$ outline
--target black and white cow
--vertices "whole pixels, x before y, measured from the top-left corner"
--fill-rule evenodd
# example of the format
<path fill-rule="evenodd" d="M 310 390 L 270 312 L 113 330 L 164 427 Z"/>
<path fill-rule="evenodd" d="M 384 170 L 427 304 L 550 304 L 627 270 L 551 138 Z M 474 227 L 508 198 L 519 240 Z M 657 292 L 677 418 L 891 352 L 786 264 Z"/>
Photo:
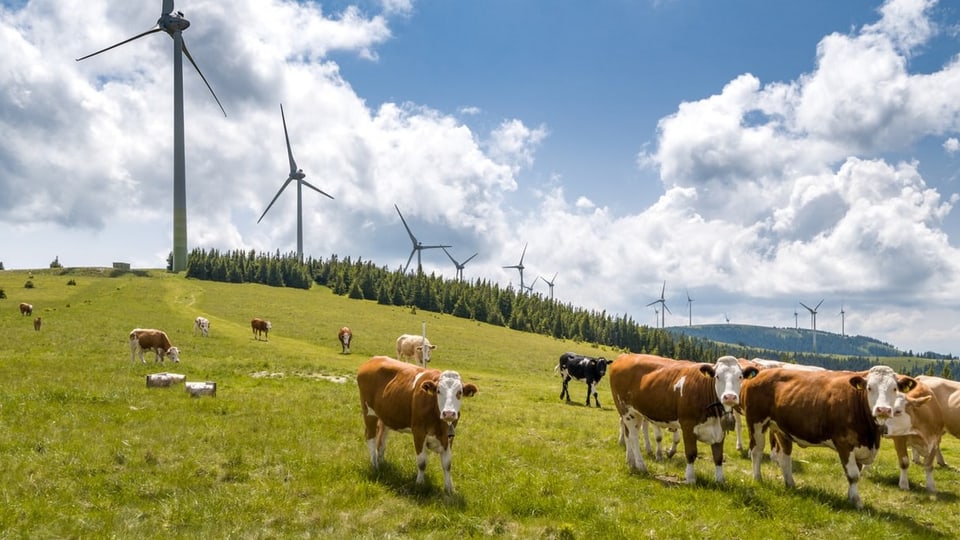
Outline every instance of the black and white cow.
<path fill-rule="evenodd" d="M 560 398 L 570 401 L 570 395 L 568 389 L 568 382 L 572 379 L 585 382 L 587 386 L 586 406 L 590 407 L 590 397 L 592 393 L 597 407 L 601 407 L 597 395 L 597 385 L 606 373 L 607 366 L 613 361 L 609 360 L 580 355 L 572 352 L 566 352 L 561 355 L 555 372 L 559 372 L 563 380 Z"/>

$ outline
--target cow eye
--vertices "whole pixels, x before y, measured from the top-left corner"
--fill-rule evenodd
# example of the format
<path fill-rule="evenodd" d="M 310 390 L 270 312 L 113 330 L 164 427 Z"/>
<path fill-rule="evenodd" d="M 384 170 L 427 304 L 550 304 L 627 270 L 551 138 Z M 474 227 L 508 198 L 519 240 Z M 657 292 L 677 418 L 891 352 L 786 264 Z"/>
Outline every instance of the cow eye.
<path fill-rule="evenodd" d="M 458 400 L 462 398 L 462 391 L 458 391 L 456 395 L 456 397 Z"/>

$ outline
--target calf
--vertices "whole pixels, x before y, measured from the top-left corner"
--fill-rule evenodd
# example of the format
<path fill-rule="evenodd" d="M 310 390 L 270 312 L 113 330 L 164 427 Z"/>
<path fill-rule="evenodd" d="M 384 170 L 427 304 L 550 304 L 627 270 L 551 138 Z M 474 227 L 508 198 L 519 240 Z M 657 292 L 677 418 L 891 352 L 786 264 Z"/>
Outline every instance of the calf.
<path fill-rule="evenodd" d="M 271 322 L 260 318 L 255 318 L 251 320 L 251 326 L 255 340 L 260 340 L 261 335 L 265 341 L 268 341 L 268 334 L 272 326 Z"/>
<path fill-rule="evenodd" d="M 208 337 L 209 335 L 210 324 L 209 320 L 202 316 L 198 316 L 195 320 L 194 325 L 194 336 L 199 331 L 202 337 Z"/>
<path fill-rule="evenodd" d="M 357 376 L 366 441 L 372 466 L 377 469 L 383 463 L 387 437 L 389 430 L 412 432 L 418 470 L 416 484 L 423 484 L 428 449 L 440 454 L 446 491 L 451 494 L 454 490 L 451 475 L 452 441 L 460 418 L 461 398 L 474 396 L 478 389 L 472 382 L 464 384 L 457 372 L 427 369 L 382 356 L 375 356 L 360 366 Z"/>
<path fill-rule="evenodd" d="M 935 376 L 920 375 L 916 377 L 917 381 L 923 383 L 934 395 L 943 419 L 945 431 L 955 437 L 960 437 L 960 382 Z M 939 447 L 936 449 L 937 461 L 940 466 L 947 466 Z M 919 463 L 919 459 L 914 460 Z"/>
<path fill-rule="evenodd" d="M 154 329 L 142 329 L 136 328 L 131 331 L 129 335 L 131 354 L 131 362 L 135 362 L 135 356 L 139 351 L 139 357 L 142 363 L 145 363 L 144 354 L 145 350 L 151 350 L 155 352 L 155 362 L 163 362 L 167 355 L 175 362 L 179 363 L 179 351 L 177 347 L 173 346 L 168 337 L 163 331 Z"/>
<path fill-rule="evenodd" d="M 907 471 L 910 461 L 907 448 L 912 448 L 915 454 L 923 457 L 926 477 L 926 490 L 931 493 L 935 493 L 935 485 L 932 472 L 934 461 L 938 453 L 944 429 L 943 416 L 934 395 L 928 387 L 918 381 L 916 386 L 908 393 L 898 393 L 893 409 L 893 417 L 886 422 L 886 431 L 884 435 L 893 439 L 900 469 L 899 487 L 904 490 L 909 490 L 909 482 Z"/>
<path fill-rule="evenodd" d="M 555 369 L 555 373 L 559 372 L 562 378 L 562 388 L 559 399 L 565 399 L 570 403 L 570 395 L 568 389 L 568 384 L 571 379 L 585 382 L 587 386 L 586 406 L 590 407 L 590 398 L 592 394 L 597 407 L 601 407 L 598 398 L 597 385 L 605 374 L 608 366 L 613 361 L 602 358 L 595 358 L 581 355 L 571 352 L 565 352 L 560 356 L 558 364 Z"/>
<path fill-rule="evenodd" d="M 33 323 L 35 331 L 40 331 L 42 323 L 41 317 L 38 316 L 38 317 L 34 319 Z"/>
<path fill-rule="evenodd" d="M 20 312 L 22 316 L 32 316 L 33 307 L 32 304 L 26 303 L 20 303 L 19 306 Z"/>
<path fill-rule="evenodd" d="M 412 360 L 416 360 L 421 366 L 425 366 L 430 360 L 430 352 L 437 347 L 432 344 L 424 336 L 404 334 L 398 337 L 396 341 L 396 345 L 397 359 L 402 360 L 409 358 Z"/>
<path fill-rule="evenodd" d="M 778 459 L 786 487 L 794 487 L 791 456 L 794 442 L 802 446 L 826 446 L 836 451 L 849 484 L 847 498 L 858 508 L 863 508 L 857 487 L 862 468 L 873 462 L 879 449 L 882 424 L 891 418 L 898 391 L 908 391 L 916 385 L 916 380 L 899 376 L 888 366 L 874 366 L 867 372 L 807 371 L 783 369 L 765 369 L 743 384 L 741 398 L 750 439 L 749 446 L 755 480 L 760 481 L 765 431 L 770 429 L 779 448 Z"/>
<path fill-rule="evenodd" d="M 639 446 L 639 436 L 645 419 L 661 428 L 680 429 L 687 463 L 685 477 L 687 483 L 695 483 L 694 463 L 697 456 L 697 440 L 710 444 L 714 461 L 716 482 L 723 482 L 724 478 L 722 468 L 726 418 L 733 414 L 733 408 L 738 405 L 742 379 L 754 376 L 758 370 L 752 367 L 742 369 L 734 356 L 720 357 L 715 364 L 695 363 L 642 354 L 622 354 L 610 366 L 610 387 L 625 433 L 627 466 L 642 471 L 647 471 Z"/>
<path fill-rule="evenodd" d="M 342 354 L 350 354 L 350 346 L 352 338 L 352 332 L 349 327 L 343 326 L 345 327 L 341 327 L 338 333 L 338 339 L 342 347 Z"/>

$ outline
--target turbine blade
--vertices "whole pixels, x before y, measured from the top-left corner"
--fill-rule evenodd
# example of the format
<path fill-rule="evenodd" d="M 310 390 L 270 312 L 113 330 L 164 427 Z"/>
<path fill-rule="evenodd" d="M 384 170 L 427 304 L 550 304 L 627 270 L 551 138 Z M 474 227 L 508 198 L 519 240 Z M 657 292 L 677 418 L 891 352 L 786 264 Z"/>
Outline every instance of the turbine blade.
<path fill-rule="evenodd" d="M 168 14 L 174 11 L 174 0 L 163 0 L 162 5 L 162 14 Z"/>
<path fill-rule="evenodd" d="M 128 39 L 115 44 L 109 47 L 100 50 L 82 57 L 76 59 L 76 61 L 80 61 L 107 51 L 137 39 L 144 36 L 161 31 L 161 28 L 155 27 Z"/>
<path fill-rule="evenodd" d="M 210 91 L 224 115 L 226 117 L 226 113 L 219 100 L 215 93 L 198 66 L 192 57 L 187 48 L 185 41 L 181 41 L 182 45 L 182 50 L 203 80 L 207 87 Z"/>
<path fill-rule="evenodd" d="M 407 232 L 415 248 L 418 244 L 417 240 L 408 226 L 405 221 L 405 220 L 399 210 L 398 206 L 395 203 L 395 209 L 396 209 Z M 409 260 L 408 263 L 409 265 Z"/>
<path fill-rule="evenodd" d="M 648 307 L 653 305 L 659 303 L 659 300 L 655 300 L 655 301 L 649 303 L 645 306 L 649 306 Z"/>
<path fill-rule="evenodd" d="M 803 302 L 800 302 L 798 303 L 806 309 L 812 312 L 813 311 L 810 307 L 806 306 Z"/>
<path fill-rule="evenodd" d="M 415 247 L 411 252 L 407 262 L 404 268 L 404 274 L 408 268 L 414 254 L 418 251 Z"/>
<path fill-rule="evenodd" d="M 331 199 L 334 199 L 334 197 L 314 186 L 305 180 L 300 180 L 301 183 L 307 187 L 308 187 L 316 191 L 321 194 L 326 196 Z"/>
<path fill-rule="evenodd" d="M 444 248 L 448 248 L 453 246 L 449 245 L 422 245 L 421 244 L 420 249 Z"/>
<path fill-rule="evenodd" d="M 286 143 L 288 154 L 290 169 L 291 176 L 297 172 L 297 166 L 293 156 L 291 147 L 288 135 L 282 104 L 280 105 L 283 124 Z"/>
<path fill-rule="evenodd" d="M 525 252 L 529 244 L 525 243 L 524 249 L 523 249 L 519 264 L 522 266 L 524 255 L 525 257 Z"/>
<path fill-rule="evenodd" d="M 478 255 L 478 253 L 475 253 L 461 263 L 461 266 L 464 265 Z"/>
<path fill-rule="evenodd" d="M 662 307 L 668 312 L 672 314 L 672 311 L 667 307 L 665 303 L 664 303 Z"/>
<path fill-rule="evenodd" d="M 286 187 L 288 186 L 292 179 L 288 178 L 283 184 L 269 204 L 264 212 L 257 221 L 258 225 L 260 222 L 275 202 L 279 197 Z"/>
<path fill-rule="evenodd" d="M 825 299 L 821 299 L 821 300 L 814 309 L 815 312 L 817 308 L 818 309 L 824 300 Z"/>
<path fill-rule="evenodd" d="M 460 268 L 461 264 L 456 261 L 450 254 L 446 249 L 446 247 L 442 248 L 444 252 L 453 263 L 459 268 Z"/>

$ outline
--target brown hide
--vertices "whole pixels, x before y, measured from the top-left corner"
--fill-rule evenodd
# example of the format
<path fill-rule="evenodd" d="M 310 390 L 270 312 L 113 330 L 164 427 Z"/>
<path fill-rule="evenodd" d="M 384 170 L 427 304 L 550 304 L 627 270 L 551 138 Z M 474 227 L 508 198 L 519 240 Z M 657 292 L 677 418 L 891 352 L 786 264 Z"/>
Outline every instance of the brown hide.
<path fill-rule="evenodd" d="M 944 431 L 944 420 L 942 412 L 933 392 L 924 384 L 918 380 L 917 384 L 910 392 L 906 393 L 909 403 L 906 408 L 906 412 L 909 416 L 912 428 L 912 435 L 892 436 L 901 472 L 900 488 L 909 489 L 909 484 L 906 477 L 906 470 L 909 466 L 908 448 L 912 448 L 924 458 L 923 464 L 927 475 L 927 489 L 931 492 L 935 491 L 932 474 L 934 460 L 937 456 L 941 438 Z"/>
<path fill-rule="evenodd" d="M 624 354 L 608 367 L 610 383 L 615 403 L 622 416 L 630 405 L 653 422 L 679 422 L 681 427 L 697 425 L 718 414 L 716 409 L 710 410 L 710 406 L 719 402 L 711 375 L 712 365 L 674 360 L 652 355 Z M 681 378 L 685 378 L 683 384 L 682 391 L 674 390 Z"/>
<path fill-rule="evenodd" d="M 268 339 L 268 335 L 270 328 L 267 321 L 260 318 L 255 318 L 251 320 L 251 327 L 255 338 L 259 339 L 260 335 L 262 335 Z"/>
<path fill-rule="evenodd" d="M 173 346 L 167 335 L 163 331 L 151 329 L 143 329 L 131 333 L 131 339 L 136 338 L 141 349 L 146 350 L 158 350 L 165 353 Z"/>
<path fill-rule="evenodd" d="M 934 395 L 941 411 L 944 426 L 947 432 L 956 437 L 960 437 L 960 382 L 938 377 L 920 375 L 915 379 L 924 384 Z"/>

